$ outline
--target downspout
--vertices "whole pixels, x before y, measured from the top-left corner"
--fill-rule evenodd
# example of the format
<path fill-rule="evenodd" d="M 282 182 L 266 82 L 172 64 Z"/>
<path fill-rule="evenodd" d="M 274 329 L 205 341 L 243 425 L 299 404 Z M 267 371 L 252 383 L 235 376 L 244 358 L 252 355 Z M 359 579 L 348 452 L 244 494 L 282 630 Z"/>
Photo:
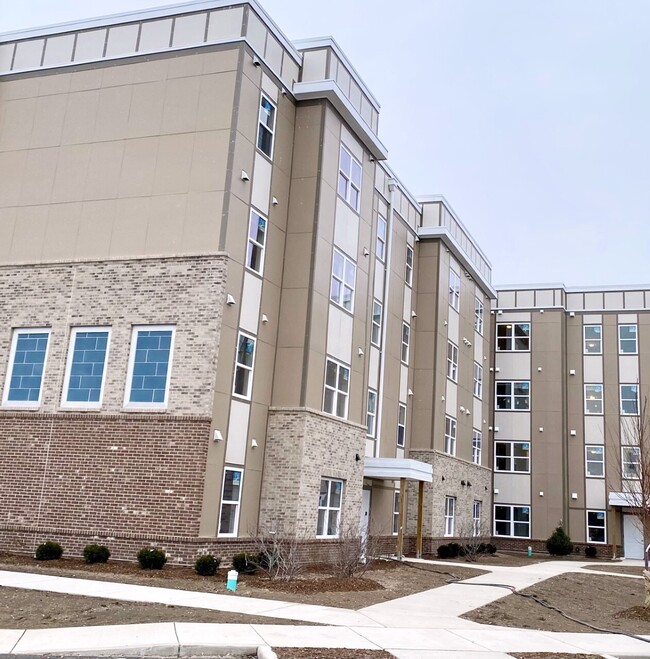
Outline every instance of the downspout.
<path fill-rule="evenodd" d="M 390 280 L 390 267 L 392 255 L 394 210 L 393 201 L 394 191 L 397 186 L 397 181 L 393 178 L 388 178 L 387 183 L 389 192 L 388 203 L 387 232 L 387 247 L 386 256 L 384 264 L 384 277 L 381 321 L 382 325 L 380 359 L 377 423 L 378 434 L 375 444 L 373 457 L 379 457 L 380 450 L 383 408 L 385 367 L 386 363 L 387 335 L 388 296 Z"/>

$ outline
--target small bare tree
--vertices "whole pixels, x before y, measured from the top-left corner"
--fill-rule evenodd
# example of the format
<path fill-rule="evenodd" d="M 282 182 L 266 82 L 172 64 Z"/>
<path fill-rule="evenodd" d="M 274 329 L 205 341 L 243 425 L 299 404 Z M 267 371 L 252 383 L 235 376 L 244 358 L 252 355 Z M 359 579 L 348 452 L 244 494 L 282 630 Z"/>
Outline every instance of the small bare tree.
<path fill-rule="evenodd" d="M 462 548 L 461 552 L 467 562 L 477 562 L 482 554 L 485 553 L 491 538 L 490 531 L 490 525 L 488 520 L 469 519 L 459 524 L 458 533 L 459 537 L 458 541 Z"/>
<path fill-rule="evenodd" d="M 298 577 L 303 571 L 306 565 L 301 548 L 307 538 L 303 535 L 277 530 L 270 531 L 260 530 L 260 533 L 253 537 L 259 555 L 258 567 L 267 573 L 270 579 L 290 581 Z"/>
<path fill-rule="evenodd" d="M 361 534 L 358 524 L 349 524 L 340 527 L 338 537 L 335 541 L 335 546 L 333 558 L 333 567 L 338 576 L 347 577 L 359 576 L 365 573 L 373 561 L 380 557 L 382 553 L 381 535 Z"/>

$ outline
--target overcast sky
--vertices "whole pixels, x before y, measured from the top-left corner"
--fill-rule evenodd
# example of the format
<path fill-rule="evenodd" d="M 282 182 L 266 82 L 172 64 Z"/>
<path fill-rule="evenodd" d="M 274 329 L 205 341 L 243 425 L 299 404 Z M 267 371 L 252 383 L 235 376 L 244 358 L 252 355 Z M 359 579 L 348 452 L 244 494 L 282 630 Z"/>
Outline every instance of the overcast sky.
<path fill-rule="evenodd" d="M 650 5 L 649 0 L 408 0 L 398 3 L 382 0 L 330 0 L 314 3 L 303 0 L 261 0 L 261 4 L 291 40 L 332 34 L 382 106 L 379 135 L 389 151 L 389 164 L 414 195 L 443 193 L 493 264 L 495 284 L 561 282 L 570 285 L 650 284 L 650 87 L 648 76 L 650 57 Z M 0 0 L 0 31 L 6 31 L 168 4 L 163 0 Z"/>

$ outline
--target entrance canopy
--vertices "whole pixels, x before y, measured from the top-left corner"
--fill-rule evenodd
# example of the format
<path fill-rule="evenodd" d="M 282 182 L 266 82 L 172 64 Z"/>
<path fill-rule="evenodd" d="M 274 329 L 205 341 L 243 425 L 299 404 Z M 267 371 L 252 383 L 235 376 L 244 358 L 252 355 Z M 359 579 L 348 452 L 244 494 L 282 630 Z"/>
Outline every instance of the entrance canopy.
<path fill-rule="evenodd" d="M 635 492 L 609 492 L 609 506 L 628 507 L 640 507 L 641 501 L 640 494 Z"/>
<path fill-rule="evenodd" d="M 405 479 L 431 483 L 433 479 L 433 468 L 430 464 L 420 461 L 412 459 L 388 458 L 376 458 L 366 457 L 364 465 L 364 477 L 388 480 L 398 480 Z"/>

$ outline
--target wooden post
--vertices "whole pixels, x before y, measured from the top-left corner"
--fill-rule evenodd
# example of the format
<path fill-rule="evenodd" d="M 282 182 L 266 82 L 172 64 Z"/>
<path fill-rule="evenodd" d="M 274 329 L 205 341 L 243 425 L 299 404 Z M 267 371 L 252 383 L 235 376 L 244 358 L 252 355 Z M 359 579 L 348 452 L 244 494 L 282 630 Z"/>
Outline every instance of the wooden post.
<path fill-rule="evenodd" d="M 406 502 L 406 479 L 402 478 L 400 480 L 400 491 L 399 514 L 399 529 L 398 533 L 397 556 L 401 558 L 403 554 L 404 534 Z"/>
<path fill-rule="evenodd" d="M 424 490 L 424 481 L 419 481 L 418 486 L 418 505 L 417 528 L 416 553 L 416 558 L 421 558 L 422 554 L 423 538 L 423 512 Z"/>

